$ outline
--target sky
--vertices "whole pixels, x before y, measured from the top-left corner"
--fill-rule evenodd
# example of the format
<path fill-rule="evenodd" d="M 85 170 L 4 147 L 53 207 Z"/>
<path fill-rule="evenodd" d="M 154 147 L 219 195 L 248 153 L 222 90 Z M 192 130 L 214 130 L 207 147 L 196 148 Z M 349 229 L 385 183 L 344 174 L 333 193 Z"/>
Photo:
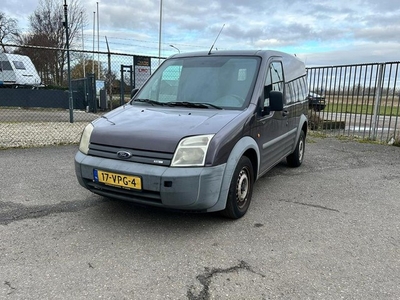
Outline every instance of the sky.
<path fill-rule="evenodd" d="M 308 67 L 400 61 L 400 2 L 396 0 L 330 0 L 282 0 L 278 1 L 254 0 L 125 0 L 102 1 L 90 0 L 79 0 L 87 19 L 87 25 L 83 28 L 84 38 L 73 46 L 78 49 L 92 50 L 95 43 L 95 51 L 99 47 L 100 51 L 106 51 L 105 35 L 108 40 L 111 52 L 167 57 L 178 52 L 185 52 L 209 50 L 220 32 L 214 48 L 219 50 L 250 49 L 276 50 L 294 54 L 306 63 Z M 24 0 L 22 6 L 20 0 L 2 0 L 0 11 L 13 18 L 17 19 L 19 27 L 22 31 L 29 31 L 29 17 L 39 5 L 39 0 Z M 65 0 L 54 0 L 63 5 Z M 161 54 L 159 46 L 161 40 Z"/>

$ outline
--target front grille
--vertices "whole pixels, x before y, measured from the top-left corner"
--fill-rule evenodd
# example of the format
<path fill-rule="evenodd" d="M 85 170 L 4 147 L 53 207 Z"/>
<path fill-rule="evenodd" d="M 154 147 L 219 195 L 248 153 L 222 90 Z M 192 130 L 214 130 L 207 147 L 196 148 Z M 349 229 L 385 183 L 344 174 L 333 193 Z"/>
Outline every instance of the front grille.
<path fill-rule="evenodd" d="M 144 202 L 161 203 L 161 197 L 159 192 L 155 192 L 143 190 L 142 191 L 128 190 L 121 188 L 106 185 L 99 183 L 94 182 L 90 180 L 85 180 L 86 185 L 95 193 L 108 197 L 113 198 L 119 198 L 125 200 L 131 201 L 135 200 L 137 201 Z"/>
<path fill-rule="evenodd" d="M 169 166 L 173 157 L 173 153 L 168 153 L 149 151 L 130 149 L 111 146 L 107 146 L 99 144 L 90 143 L 88 155 L 106 158 L 140 163 L 147 164 L 163 166 Z M 120 151 L 127 151 L 132 155 L 128 158 L 121 158 L 116 154 Z"/>

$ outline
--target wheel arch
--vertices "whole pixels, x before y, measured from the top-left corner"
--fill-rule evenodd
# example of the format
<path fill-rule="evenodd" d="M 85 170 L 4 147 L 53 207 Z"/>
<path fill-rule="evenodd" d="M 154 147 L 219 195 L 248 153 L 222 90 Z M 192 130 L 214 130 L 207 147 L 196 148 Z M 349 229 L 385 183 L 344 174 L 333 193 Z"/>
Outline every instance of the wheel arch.
<path fill-rule="evenodd" d="M 304 115 L 302 115 L 301 120 L 300 120 L 302 124 L 301 130 L 304 131 L 305 136 L 307 136 L 308 126 L 308 120 L 306 116 Z"/>
<path fill-rule="evenodd" d="M 295 144 L 296 146 L 299 139 L 301 131 L 303 131 L 305 135 L 306 138 L 307 134 L 308 126 L 308 121 L 307 116 L 303 114 L 302 116 L 301 114 L 299 125 L 296 136 L 296 144 Z"/>
<path fill-rule="evenodd" d="M 259 170 L 260 160 L 260 154 L 258 146 L 256 142 L 253 138 L 249 136 L 245 136 L 238 141 L 233 148 L 227 160 L 224 175 L 222 182 L 219 196 L 218 200 L 214 206 L 207 210 L 208 212 L 219 211 L 225 209 L 226 205 L 227 198 L 232 177 L 236 167 L 239 161 L 242 156 L 247 156 L 250 160 L 252 164 L 253 168 L 254 181 L 256 181 Z"/>
<path fill-rule="evenodd" d="M 245 151 L 242 156 L 245 156 L 249 158 L 252 164 L 253 168 L 253 176 L 255 182 L 257 180 L 259 169 L 258 171 L 259 165 L 259 156 L 256 151 L 252 148 L 250 148 Z"/>

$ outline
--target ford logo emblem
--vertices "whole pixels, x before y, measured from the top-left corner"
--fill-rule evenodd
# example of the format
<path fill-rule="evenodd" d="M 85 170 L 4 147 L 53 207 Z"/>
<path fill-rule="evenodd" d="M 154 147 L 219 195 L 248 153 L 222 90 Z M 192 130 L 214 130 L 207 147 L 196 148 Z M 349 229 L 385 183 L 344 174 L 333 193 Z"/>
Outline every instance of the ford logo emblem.
<path fill-rule="evenodd" d="M 133 155 L 130 152 L 126 151 L 118 151 L 117 154 L 118 158 L 125 159 L 127 159 L 131 157 Z"/>

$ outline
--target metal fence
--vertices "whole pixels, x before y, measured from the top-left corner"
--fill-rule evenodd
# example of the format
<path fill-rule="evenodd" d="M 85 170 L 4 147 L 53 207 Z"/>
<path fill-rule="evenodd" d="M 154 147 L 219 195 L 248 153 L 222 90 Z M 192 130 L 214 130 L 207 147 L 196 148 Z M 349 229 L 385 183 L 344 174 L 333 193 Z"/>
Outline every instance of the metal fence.
<path fill-rule="evenodd" d="M 321 102 L 324 110 L 310 110 L 310 116 L 311 126 L 326 133 L 338 135 L 355 136 L 365 139 L 377 140 L 383 142 L 392 142 L 400 137 L 400 111 L 399 107 L 400 85 L 400 77 L 399 62 L 380 63 L 336 66 L 308 68 L 308 80 L 310 92 L 310 101 Z"/>
<path fill-rule="evenodd" d="M 14 54 L 8 54 L 0 53 L 0 148 L 34 146 L 79 142 L 80 134 L 87 123 L 108 111 L 127 102 L 130 98 L 131 89 L 140 87 L 163 60 L 162 58 L 119 53 L 70 50 L 71 63 L 70 61 L 71 89 L 68 89 L 68 76 L 65 49 L 60 49 L 29 46 L 22 46 L 7 44 L 8 50 L 12 47 L 16 50 Z M 69 102 L 70 90 L 72 95 L 72 108 Z"/>
<path fill-rule="evenodd" d="M 70 72 L 72 89 L 68 89 L 67 65 L 64 59 L 66 49 L 60 49 L 37 47 L 22 47 L 15 45 L 4 45 L 10 47 L 19 47 L 16 56 L 0 54 L 0 148 L 36 146 L 77 143 L 86 124 L 97 117 L 129 100 L 131 90 L 142 85 L 163 59 L 156 57 L 138 56 L 130 54 L 70 50 L 71 64 Z M 390 63 L 338 66 L 308 68 L 308 80 L 310 92 L 317 94 L 310 101 L 310 110 L 309 114 L 311 129 L 322 131 L 328 134 L 355 136 L 387 142 L 394 138 L 399 138 L 400 131 L 399 108 L 399 62 Z M 73 110 L 68 102 L 71 93 L 73 100 Z"/>

